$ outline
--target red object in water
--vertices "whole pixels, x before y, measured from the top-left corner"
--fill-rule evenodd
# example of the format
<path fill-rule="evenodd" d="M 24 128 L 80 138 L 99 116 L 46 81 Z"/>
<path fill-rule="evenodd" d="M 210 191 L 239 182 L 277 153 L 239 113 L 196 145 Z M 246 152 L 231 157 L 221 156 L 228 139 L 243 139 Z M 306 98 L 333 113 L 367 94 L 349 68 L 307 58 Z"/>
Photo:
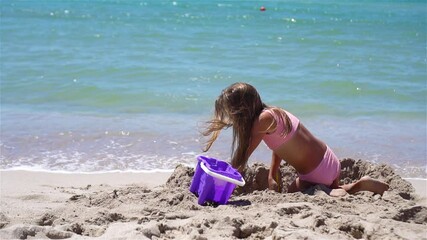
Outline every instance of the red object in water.
<path fill-rule="evenodd" d="M 263 6 L 261 6 L 260 9 L 260 11 L 266 11 L 266 8 Z"/>

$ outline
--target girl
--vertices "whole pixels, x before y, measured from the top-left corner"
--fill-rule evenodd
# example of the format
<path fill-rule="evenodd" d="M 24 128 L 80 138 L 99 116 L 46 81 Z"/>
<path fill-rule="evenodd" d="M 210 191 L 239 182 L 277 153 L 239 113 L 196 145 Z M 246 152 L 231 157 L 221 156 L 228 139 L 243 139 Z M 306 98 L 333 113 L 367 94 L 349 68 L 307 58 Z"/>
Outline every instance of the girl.
<path fill-rule="evenodd" d="M 338 159 L 332 151 L 325 143 L 313 136 L 305 126 L 295 116 L 283 109 L 268 106 L 262 102 L 258 93 L 254 87 L 246 83 L 236 83 L 223 90 L 221 94 L 215 102 L 215 109 L 214 118 L 208 122 L 208 126 L 203 135 L 210 136 L 203 151 L 208 151 L 217 138 L 223 128 L 233 127 L 232 157 L 231 164 L 240 171 L 244 170 L 251 154 L 263 140 L 272 151 L 272 160 L 268 178 L 269 188 L 278 191 L 278 178 L 280 162 L 284 160 L 296 169 L 298 176 L 294 182 L 288 187 L 288 192 L 303 191 L 313 185 L 320 184 L 332 189 L 329 194 L 333 196 L 341 196 L 347 193 L 355 193 L 359 191 L 370 191 L 381 195 L 389 188 L 387 184 L 366 176 L 354 183 L 339 186 L 339 180 L 341 167 Z"/>

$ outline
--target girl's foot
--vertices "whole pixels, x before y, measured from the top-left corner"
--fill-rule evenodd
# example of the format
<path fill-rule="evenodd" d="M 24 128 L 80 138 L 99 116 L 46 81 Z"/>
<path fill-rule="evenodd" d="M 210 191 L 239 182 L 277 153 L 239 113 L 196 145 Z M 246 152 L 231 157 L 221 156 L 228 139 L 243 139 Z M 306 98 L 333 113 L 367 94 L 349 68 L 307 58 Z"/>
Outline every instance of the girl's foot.
<path fill-rule="evenodd" d="M 335 197 L 341 197 L 346 195 L 347 193 L 344 189 L 338 188 L 334 189 L 331 189 L 331 191 L 329 193 L 330 196 Z"/>
<path fill-rule="evenodd" d="M 384 195 L 382 194 L 389 189 L 389 185 L 385 183 L 375 179 L 372 179 L 372 178 L 368 176 L 364 176 L 357 182 L 356 183 L 358 191 L 370 191 L 376 194 Z"/>

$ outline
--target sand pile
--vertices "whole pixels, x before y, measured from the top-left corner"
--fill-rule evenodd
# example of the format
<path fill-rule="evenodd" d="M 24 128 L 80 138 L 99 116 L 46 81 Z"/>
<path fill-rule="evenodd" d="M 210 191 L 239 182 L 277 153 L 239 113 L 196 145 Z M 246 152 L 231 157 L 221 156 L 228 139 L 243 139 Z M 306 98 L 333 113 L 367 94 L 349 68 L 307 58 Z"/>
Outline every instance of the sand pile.
<path fill-rule="evenodd" d="M 318 187 L 314 187 L 305 193 L 286 193 L 287 188 L 297 173 L 285 164 L 281 166 L 283 193 L 278 193 L 268 190 L 267 178 L 268 168 L 262 164 L 255 164 L 248 169 L 245 174 L 246 185 L 235 190 L 227 205 L 210 204 L 203 206 L 197 205 L 197 198 L 188 190 L 194 173 L 194 169 L 179 165 L 164 185 L 152 189 L 139 185 L 131 185 L 119 188 L 114 188 L 106 185 L 88 186 L 84 188 L 57 188 L 58 191 L 70 193 L 70 197 L 56 208 L 48 210 L 41 215 L 29 217 L 26 223 L 15 223 L 2 211 L 0 215 L 0 238 L 49 238 L 53 239 L 95 237 L 112 239 L 116 238 L 141 239 L 305 239 L 426 239 L 427 208 L 419 199 L 411 185 L 394 173 L 388 165 L 374 165 L 361 160 L 343 159 L 342 163 L 343 173 L 342 182 L 351 182 L 365 175 L 382 180 L 390 184 L 390 190 L 381 196 L 365 192 L 338 198 L 330 197 Z"/>

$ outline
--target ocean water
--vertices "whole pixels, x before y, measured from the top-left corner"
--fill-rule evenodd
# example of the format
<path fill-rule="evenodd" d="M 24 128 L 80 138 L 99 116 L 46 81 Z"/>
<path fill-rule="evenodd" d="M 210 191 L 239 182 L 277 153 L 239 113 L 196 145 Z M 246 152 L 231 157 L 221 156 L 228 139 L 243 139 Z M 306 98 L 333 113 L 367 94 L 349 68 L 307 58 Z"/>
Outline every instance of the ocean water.
<path fill-rule="evenodd" d="M 203 1 L 61 0 L 18 1 L 1 0 L 0 7 L 1 155 L 1 169 L 23 169 L 71 172 L 141 171 L 171 170 L 179 163 L 194 165 L 196 156 L 202 153 L 204 140 L 199 133 L 213 112 L 213 102 L 222 89 L 235 82 L 242 81 L 254 84 L 267 104 L 283 107 L 296 115 L 318 137 L 326 142 L 340 158 L 348 157 L 389 164 L 405 177 L 426 177 L 426 96 L 427 66 L 426 53 L 427 1 L 243 1 L 217 0 Z M 208 155 L 229 160 L 231 141 L 230 131 L 224 131 Z M 269 163 L 271 152 L 261 144 L 250 160 Z M 259 11 L 262 5 L 267 11 Z"/>

